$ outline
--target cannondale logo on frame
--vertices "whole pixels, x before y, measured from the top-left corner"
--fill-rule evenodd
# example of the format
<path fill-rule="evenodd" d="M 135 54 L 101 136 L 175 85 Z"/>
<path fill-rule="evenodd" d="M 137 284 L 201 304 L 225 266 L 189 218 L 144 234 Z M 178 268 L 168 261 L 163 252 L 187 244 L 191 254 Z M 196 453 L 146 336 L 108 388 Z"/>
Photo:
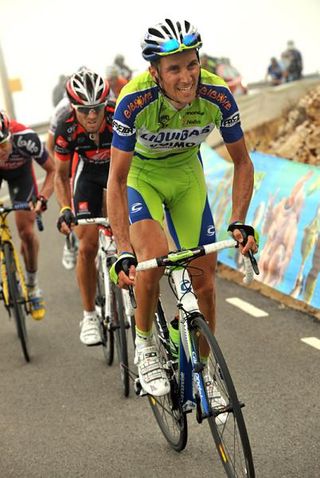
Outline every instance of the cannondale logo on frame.
<path fill-rule="evenodd" d="M 134 203 L 131 208 L 132 213 L 136 213 L 140 211 L 141 211 L 142 207 L 143 207 L 142 203 L 138 202 L 136 203 Z"/>

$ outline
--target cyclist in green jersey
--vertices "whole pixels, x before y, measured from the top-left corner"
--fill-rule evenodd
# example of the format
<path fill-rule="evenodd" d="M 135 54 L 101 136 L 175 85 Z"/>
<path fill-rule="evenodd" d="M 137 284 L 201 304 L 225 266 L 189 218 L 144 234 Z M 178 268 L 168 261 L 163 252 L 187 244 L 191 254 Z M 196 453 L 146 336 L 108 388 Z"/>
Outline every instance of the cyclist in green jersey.
<path fill-rule="evenodd" d="M 238 107 L 225 82 L 215 75 L 201 69 L 198 51 L 202 44 L 200 35 L 196 28 L 187 21 L 176 22 L 166 19 L 161 23 L 149 28 L 142 44 L 143 58 L 150 62 L 149 70 L 131 80 L 122 90 L 118 99 L 113 124 L 114 131 L 111 155 L 111 165 L 108 183 L 108 212 L 119 253 L 112 275 L 120 287 L 135 285 L 137 303 L 136 318 L 137 331 L 136 348 L 136 359 L 141 383 L 146 392 L 158 396 L 168 393 L 169 387 L 165 372 L 161 367 L 152 336 L 152 324 L 159 292 L 159 282 L 163 271 L 156 269 L 136 274 L 135 269 L 137 262 L 168 253 L 168 242 L 163 226 L 165 214 L 171 235 L 177 247 L 193 247 L 215 242 L 215 226 L 208 203 L 206 186 L 199 149 L 200 145 L 215 127 L 219 128 L 234 164 L 232 203 L 232 212 L 229 229 L 236 240 L 244 241 L 237 224 L 248 231 L 248 240 L 241 250 L 245 254 L 248 250 L 257 251 L 253 228 L 244 224 L 253 189 L 253 166 L 247 151 L 240 123 Z M 215 331 L 215 279 L 216 257 L 211 255 L 200 258 L 192 263 L 203 272 L 192 277 L 192 283 L 197 295 L 202 313 Z"/>

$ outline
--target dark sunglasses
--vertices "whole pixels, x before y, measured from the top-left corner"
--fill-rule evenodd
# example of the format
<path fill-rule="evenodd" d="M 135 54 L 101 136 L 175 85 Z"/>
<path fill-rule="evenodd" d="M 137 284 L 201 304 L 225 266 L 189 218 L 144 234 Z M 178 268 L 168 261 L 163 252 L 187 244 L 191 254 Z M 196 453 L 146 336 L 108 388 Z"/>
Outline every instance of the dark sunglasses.
<path fill-rule="evenodd" d="M 93 111 L 98 114 L 100 112 L 105 108 L 105 103 L 94 106 L 87 106 L 77 105 L 73 105 L 74 109 L 75 109 L 80 113 L 87 115 L 89 115 L 90 112 Z"/>

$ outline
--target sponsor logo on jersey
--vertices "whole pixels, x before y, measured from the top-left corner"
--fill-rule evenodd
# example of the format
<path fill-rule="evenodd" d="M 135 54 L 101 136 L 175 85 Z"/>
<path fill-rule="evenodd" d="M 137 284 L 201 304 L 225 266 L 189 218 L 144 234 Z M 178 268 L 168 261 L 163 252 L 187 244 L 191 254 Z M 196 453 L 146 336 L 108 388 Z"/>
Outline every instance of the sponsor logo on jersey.
<path fill-rule="evenodd" d="M 113 129 L 121 136 L 130 136 L 134 134 L 135 133 L 135 129 L 128 126 L 121 122 L 117 120 L 114 120 L 113 123 Z"/>
<path fill-rule="evenodd" d="M 79 211 L 83 211 L 81 212 L 86 211 L 87 213 L 88 209 L 88 202 L 86 201 L 82 201 L 84 202 L 79 202 Z"/>
<path fill-rule="evenodd" d="M 27 139 L 22 136 L 19 136 L 17 140 L 17 146 L 20 148 L 26 148 L 28 152 L 32 153 L 30 154 L 35 154 L 39 153 L 39 148 L 37 144 L 31 138 Z"/>
<path fill-rule="evenodd" d="M 212 87 L 208 87 L 204 85 L 202 85 L 199 89 L 199 93 L 201 96 L 209 98 L 214 100 L 221 105 L 224 109 L 229 110 L 231 109 L 232 105 L 227 95 L 221 91 L 216 90 Z"/>
<path fill-rule="evenodd" d="M 131 210 L 132 213 L 136 213 L 142 210 L 143 206 L 142 203 L 138 202 L 132 205 Z"/>
<path fill-rule="evenodd" d="M 221 127 L 231 127 L 236 124 L 240 122 L 240 115 L 238 111 L 229 117 L 225 119 L 221 122 Z"/>
<path fill-rule="evenodd" d="M 68 144 L 68 143 L 62 136 L 58 136 L 58 138 L 56 140 L 56 145 L 60 146 L 62 148 L 67 148 Z"/>
<path fill-rule="evenodd" d="M 124 110 L 124 116 L 128 119 L 129 119 L 134 111 L 138 109 L 142 109 L 145 105 L 151 101 L 153 97 L 152 93 L 149 91 L 142 95 L 140 95 L 134 99 L 135 100 L 127 104 Z"/>
<path fill-rule="evenodd" d="M 166 150 L 176 148 L 189 148 L 201 144 L 212 130 L 214 126 L 212 123 L 204 127 L 193 127 L 181 129 L 171 129 L 161 131 L 156 133 L 146 131 L 139 136 L 139 141 L 148 148 L 160 150 Z"/>

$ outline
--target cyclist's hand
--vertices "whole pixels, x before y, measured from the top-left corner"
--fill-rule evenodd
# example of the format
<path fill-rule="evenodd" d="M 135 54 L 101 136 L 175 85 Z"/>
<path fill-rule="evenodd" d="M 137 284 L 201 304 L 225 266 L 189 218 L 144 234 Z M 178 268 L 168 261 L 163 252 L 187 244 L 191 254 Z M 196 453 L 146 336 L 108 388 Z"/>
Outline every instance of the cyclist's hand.
<path fill-rule="evenodd" d="M 70 207 L 64 207 L 60 210 L 60 214 L 57 223 L 57 227 L 60 232 L 66 235 L 70 234 L 72 229 L 77 223 L 76 219 Z"/>
<path fill-rule="evenodd" d="M 243 255 L 247 254 L 249 250 L 253 253 L 257 253 L 258 249 L 259 241 L 259 237 L 258 233 L 252 226 L 244 224 L 239 221 L 229 224 L 227 231 L 231 233 L 234 239 L 238 242 L 240 246 L 240 250 Z"/>
<path fill-rule="evenodd" d="M 110 277 L 113 282 L 123 288 L 127 288 L 129 286 L 134 284 L 135 274 L 135 268 L 138 262 L 134 254 L 128 252 L 124 252 L 119 255 L 117 260 L 110 269 Z"/>
<path fill-rule="evenodd" d="M 36 214 L 40 214 L 45 211 L 47 210 L 47 204 L 48 200 L 42 195 L 38 195 L 40 196 L 34 197 L 33 196 L 32 201 L 29 202 L 30 210 L 35 212 Z"/>

